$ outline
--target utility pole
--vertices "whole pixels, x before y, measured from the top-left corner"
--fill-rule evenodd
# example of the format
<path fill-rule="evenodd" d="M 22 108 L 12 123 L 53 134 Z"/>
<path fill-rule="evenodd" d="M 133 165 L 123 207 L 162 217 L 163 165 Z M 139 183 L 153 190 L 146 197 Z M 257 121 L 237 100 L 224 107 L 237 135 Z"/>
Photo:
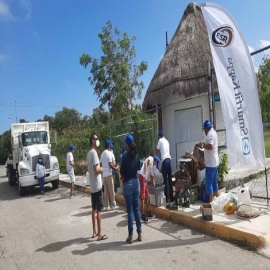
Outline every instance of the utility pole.
<path fill-rule="evenodd" d="M 15 112 L 16 120 L 16 124 L 18 122 L 17 119 L 17 110 L 16 99 L 15 101 Z"/>

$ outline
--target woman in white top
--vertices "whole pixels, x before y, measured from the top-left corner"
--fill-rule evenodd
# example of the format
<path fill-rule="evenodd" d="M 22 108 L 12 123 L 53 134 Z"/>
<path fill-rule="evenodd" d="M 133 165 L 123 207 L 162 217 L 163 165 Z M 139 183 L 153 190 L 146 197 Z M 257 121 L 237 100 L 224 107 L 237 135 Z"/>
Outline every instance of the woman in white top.
<path fill-rule="evenodd" d="M 141 207 L 141 218 L 144 222 L 148 222 L 148 218 L 152 218 L 153 216 L 150 210 L 149 209 L 150 199 L 148 186 L 147 182 L 149 179 L 154 187 L 155 187 L 154 174 L 155 176 L 155 170 L 159 168 L 160 160 L 158 156 L 150 156 L 146 158 L 146 159 L 143 163 L 141 170 L 139 172 L 140 191 Z"/>
<path fill-rule="evenodd" d="M 45 166 L 43 164 L 42 158 L 40 157 L 39 156 L 38 161 L 36 165 L 36 176 L 38 180 L 40 188 L 41 194 L 44 194 L 44 186 L 45 170 Z"/>

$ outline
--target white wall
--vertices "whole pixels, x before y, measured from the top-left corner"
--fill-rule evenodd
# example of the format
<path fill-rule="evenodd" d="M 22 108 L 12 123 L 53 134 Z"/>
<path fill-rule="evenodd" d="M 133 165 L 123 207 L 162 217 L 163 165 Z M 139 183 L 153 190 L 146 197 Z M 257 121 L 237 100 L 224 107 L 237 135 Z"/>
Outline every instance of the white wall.
<path fill-rule="evenodd" d="M 202 129 L 203 123 L 206 119 L 210 119 L 208 95 L 206 94 L 191 99 L 185 100 L 183 96 L 178 95 L 167 101 L 166 104 L 161 104 L 165 107 L 162 108 L 162 123 L 164 135 L 170 143 L 170 148 L 172 159 L 172 171 L 178 170 L 178 159 L 185 154 L 185 151 L 193 151 L 194 144 L 204 139 L 204 133 Z M 215 102 L 216 129 L 218 135 L 219 145 L 222 146 L 226 145 L 226 131 L 218 132 L 218 130 L 225 129 L 225 126 L 221 109 L 220 102 Z M 185 119 L 180 122 L 175 118 Z M 190 111 L 195 115 L 188 115 Z M 224 149 L 221 154 L 226 153 Z M 197 131 L 198 134 L 192 134 Z"/>

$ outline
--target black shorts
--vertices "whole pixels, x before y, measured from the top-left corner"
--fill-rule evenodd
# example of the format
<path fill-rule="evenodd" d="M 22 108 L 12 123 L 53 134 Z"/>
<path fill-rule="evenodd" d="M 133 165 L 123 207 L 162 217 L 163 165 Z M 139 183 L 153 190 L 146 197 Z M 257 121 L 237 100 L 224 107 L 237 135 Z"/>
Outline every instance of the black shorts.
<path fill-rule="evenodd" d="M 103 206 L 102 192 L 100 189 L 100 191 L 93 193 L 91 193 L 91 200 L 92 206 L 92 210 L 94 210 L 98 212 L 100 212 L 102 210 Z"/>

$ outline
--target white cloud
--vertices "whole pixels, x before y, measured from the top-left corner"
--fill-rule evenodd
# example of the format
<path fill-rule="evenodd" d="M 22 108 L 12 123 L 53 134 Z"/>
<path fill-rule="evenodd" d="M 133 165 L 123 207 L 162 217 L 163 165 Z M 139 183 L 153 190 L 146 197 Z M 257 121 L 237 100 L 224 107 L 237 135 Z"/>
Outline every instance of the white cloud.
<path fill-rule="evenodd" d="M 6 1 L 0 0 L 0 20 L 10 21 L 13 20 L 29 20 L 31 17 L 31 0 L 14 0 L 13 3 L 13 10 L 11 4 L 7 5 Z M 19 9 L 19 14 L 21 15 L 13 15 L 16 14 L 14 11 Z"/>
<path fill-rule="evenodd" d="M 0 20 L 13 20 L 14 18 L 15 17 L 11 14 L 10 9 L 10 8 L 5 2 L 1 1 L 0 2 Z"/>
<path fill-rule="evenodd" d="M 248 45 L 249 52 L 251 53 L 255 51 L 254 48 Z"/>
<path fill-rule="evenodd" d="M 31 1 L 29 0 L 20 0 L 21 6 L 24 8 L 25 12 L 25 20 L 29 20 L 31 17 Z"/>
<path fill-rule="evenodd" d="M 260 48 L 263 48 L 270 45 L 270 41 L 264 40 L 260 40 Z"/>
<path fill-rule="evenodd" d="M 6 61 L 7 57 L 5 54 L 1 54 L 0 52 L 0 63 L 2 63 Z"/>

